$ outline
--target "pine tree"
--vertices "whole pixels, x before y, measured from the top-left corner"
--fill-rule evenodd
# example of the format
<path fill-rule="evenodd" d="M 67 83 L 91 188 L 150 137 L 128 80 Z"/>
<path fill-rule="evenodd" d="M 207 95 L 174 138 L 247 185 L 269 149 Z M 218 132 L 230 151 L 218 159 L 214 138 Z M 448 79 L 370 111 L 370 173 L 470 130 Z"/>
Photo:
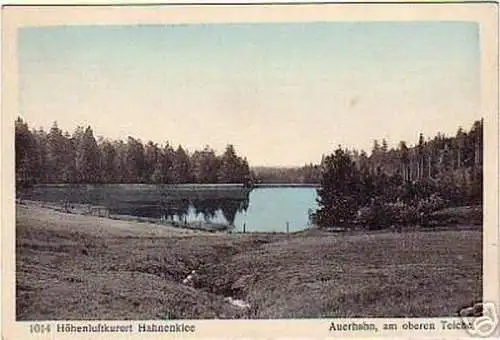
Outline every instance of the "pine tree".
<path fill-rule="evenodd" d="M 167 142 L 163 149 L 162 156 L 163 154 L 162 161 L 162 166 L 164 182 L 169 183 L 180 183 L 179 174 L 175 173 L 174 169 L 174 165 L 176 156 L 175 152 L 172 146 Z"/>
<path fill-rule="evenodd" d="M 114 183 L 118 182 L 117 175 L 116 163 L 117 157 L 117 152 L 113 144 L 108 141 L 104 141 L 100 146 L 101 155 L 102 163 L 102 179 L 104 183 Z"/>
<path fill-rule="evenodd" d="M 35 154 L 30 156 L 34 164 L 34 168 L 33 171 L 36 183 L 50 183 L 49 176 L 49 172 L 47 158 L 47 143 L 47 133 L 41 128 L 33 131 L 33 135 L 35 143 Z"/>
<path fill-rule="evenodd" d="M 454 142 L 454 148 L 456 151 L 457 160 L 456 163 L 456 168 L 458 168 L 462 167 L 464 150 L 466 146 L 466 141 L 467 135 L 464 131 L 462 127 L 459 127 Z"/>
<path fill-rule="evenodd" d="M 403 180 L 406 182 L 411 180 L 409 172 L 409 150 L 406 144 L 406 142 L 402 141 L 401 140 L 399 144 L 399 148 L 401 167 Z"/>
<path fill-rule="evenodd" d="M 100 171 L 101 173 L 100 164 L 100 152 L 93 134 L 93 131 L 89 125 L 85 130 L 85 131 L 80 141 L 76 151 L 76 166 L 79 182 L 88 183 L 96 183 L 100 181 Z"/>
<path fill-rule="evenodd" d="M 196 151 L 193 155 L 192 159 L 193 169 L 193 173 L 197 183 L 217 183 L 217 176 L 220 162 L 213 149 L 206 145 L 202 151 Z"/>
<path fill-rule="evenodd" d="M 318 216 L 318 224 L 322 227 L 345 226 L 354 218 L 358 209 L 360 203 L 359 182 L 359 176 L 354 163 L 346 151 L 339 146 L 332 155 L 327 156 L 324 160 L 324 165 L 322 171 L 321 189 L 318 189 L 318 201 L 319 205 Z"/>
<path fill-rule="evenodd" d="M 242 167 L 244 167 L 243 161 L 239 159 L 236 153 L 233 145 L 229 144 L 221 158 L 217 176 L 218 183 L 239 183 L 243 182 L 243 171 Z"/>
<path fill-rule="evenodd" d="M 191 164 L 189 156 L 187 152 L 183 149 L 181 145 L 179 145 L 176 150 L 174 159 L 173 170 L 176 182 L 179 183 L 191 183 L 194 181 L 193 177 Z"/>
<path fill-rule="evenodd" d="M 78 173 L 77 172 L 76 164 L 77 150 L 77 146 L 71 136 L 66 132 L 64 136 L 64 151 L 63 158 L 62 181 L 64 183 L 73 183 L 77 182 Z"/>
<path fill-rule="evenodd" d="M 36 152 L 36 142 L 35 138 L 29 129 L 28 124 L 23 121 L 22 118 L 18 117 L 15 123 L 15 159 L 16 183 L 27 185 L 33 183 L 35 180 L 35 176 L 36 158 L 35 160 Z"/>
<path fill-rule="evenodd" d="M 51 183 L 62 183 L 62 172 L 64 165 L 65 141 L 61 129 L 58 128 L 57 122 L 53 122 L 53 124 L 47 136 L 47 162 L 48 178 Z"/>
<path fill-rule="evenodd" d="M 144 149 L 144 160 L 145 164 L 143 177 L 144 175 L 145 182 L 149 183 L 154 182 L 152 183 L 157 183 L 161 176 L 157 172 L 155 175 L 155 180 L 152 179 L 155 170 L 160 171 L 158 163 L 161 163 L 162 155 L 160 150 L 157 144 L 151 141 L 149 141 L 146 145 Z"/>
<path fill-rule="evenodd" d="M 127 142 L 126 163 L 125 161 L 126 171 L 126 181 L 129 183 L 142 183 L 146 182 L 145 173 L 146 175 L 145 169 L 144 148 L 140 140 L 137 140 L 129 136 Z"/>
<path fill-rule="evenodd" d="M 423 178 L 424 176 L 424 156 L 425 142 L 424 135 L 420 132 L 417 148 L 417 179 L 419 180 Z"/>

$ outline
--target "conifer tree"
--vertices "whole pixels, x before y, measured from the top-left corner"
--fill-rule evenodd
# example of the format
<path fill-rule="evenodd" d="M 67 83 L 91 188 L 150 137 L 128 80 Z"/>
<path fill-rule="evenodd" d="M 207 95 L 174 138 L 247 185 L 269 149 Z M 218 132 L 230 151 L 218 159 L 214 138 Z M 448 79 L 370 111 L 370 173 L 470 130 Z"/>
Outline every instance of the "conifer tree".
<path fill-rule="evenodd" d="M 331 155 L 325 157 L 322 172 L 321 188 L 318 191 L 318 202 L 319 206 L 318 215 L 318 224 L 323 227 L 327 227 L 346 226 L 354 218 L 359 207 L 360 192 L 359 191 L 359 176 L 354 163 L 351 159 L 348 153 L 339 146 Z"/>
<path fill-rule="evenodd" d="M 89 125 L 85 130 L 77 148 L 76 155 L 76 167 L 79 181 L 85 183 L 96 183 L 100 181 L 100 153 L 95 139 L 93 135 L 93 131 Z"/>

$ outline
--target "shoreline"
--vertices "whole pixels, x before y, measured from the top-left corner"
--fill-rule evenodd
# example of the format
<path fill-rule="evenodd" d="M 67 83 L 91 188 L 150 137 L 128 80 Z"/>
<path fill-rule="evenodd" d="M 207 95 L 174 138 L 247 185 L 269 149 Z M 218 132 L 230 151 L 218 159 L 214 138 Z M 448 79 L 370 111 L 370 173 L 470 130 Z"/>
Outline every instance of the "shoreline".
<path fill-rule="evenodd" d="M 16 198 L 16 205 L 23 205 L 29 207 L 35 207 L 52 210 L 60 213 L 85 216 L 91 216 L 99 218 L 105 218 L 111 220 L 127 221 L 132 222 L 153 224 L 158 227 L 167 227 L 185 230 L 189 230 L 210 233 L 226 233 L 227 226 L 222 226 L 225 228 L 221 228 L 221 225 L 217 224 L 199 222 L 197 227 L 194 223 L 185 225 L 180 223 L 178 224 L 173 221 L 162 221 L 161 219 L 121 214 L 109 214 L 109 211 L 107 207 L 88 204 L 71 203 L 65 208 L 63 204 L 59 204 L 55 202 L 24 200 L 20 201 Z M 100 215 L 92 214 L 92 209 L 96 210 L 101 209 L 104 211 L 108 211 L 108 213 Z"/>
<path fill-rule="evenodd" d="M 68 208 L 64 208 L 62 204 L 54 202 L 27 200 L 22 200 L 22 204 L 16 198 L 16 205 L 21 205 L 38 207 L 55 211 L 60 213 L 73 214 L 84 216 L 91 216 L 113 220 L 133 222 L 142 224 L 147 223 L 163 229 L 163 227 L 202 232 L 210 234 L 241 235 L 249 234 L 256 235 L 265 234 L 294 236 L 313 235 L 335 235 L 342 236 L 365 235 L 389 233 L 428 232 L 471 230 L 483 230 L 483 225 L 461 223 L 453 224 L 446 224 L 428 227 L 424 227 L 416 225 L 404 226 L 398 229 L 391 228 L 377 229 L 371 230 L 353 227 L 346 230 L 340 230 L 337 228 L 328 228 L 322 229 L 317 226 L 310 226 L 301 230 L 289 232 L 275 231 L 270 232 L 260 231 L 248 231 L 244 233 L 241 231 L 230 230 L 230 226 L 214 223 L 208 223 L 200 221 L 193 222 L 186 224 L 180 222 L 165 220 L 154 218 L 120 214 L 108 214 L 101 216 L 90 213 L 91 209 L 107 209 L 106 207 L 97 205 L 74 203 L 70 203 Z M 444 211 L 458 208 L 445 208 Z M 469 208 L 471 207 L 459 207 L 458 209 Z"/>
<path fill-rule="evenodd" d="M 291 232 L 271 231 L 273 232 L 257 231 L 250 231 L 244 232 L 231 230 L 229 226 L 212 223 L 198 222 L 185 225 L 181 222 L 177 223 L 172 223 L 172 221 L 162 221 L 161 219 L 120 214 L 110 214 L 106 216 L 100 216 L 89 213 L 89 208 L 99 208 L 108 209 L 102 206 L 88 204 L 74 203 L 69 204 L 69 208 L 64 208 L 63 204 L 55 202 L 27 200 L 22 200 L 16 199 L 16 206 L 19 205 L 29 207 L 35 207 L 49 210 L 65 214 L 85 216 L 108 219 L 112 220 L 134 222 L 142 224 L 147 223 L 160 228 L 167 227 L 182 230 L 189 230 L 218 235 L 244 235 L 248 234 L 257 235 L 264 235 L 268 234 L 277 235 L 301 235 L 305 233 L 323 232 L 331 234 L 331 232 L 321 230 L 315 227 L 311 227 L 296 231 Z"/>

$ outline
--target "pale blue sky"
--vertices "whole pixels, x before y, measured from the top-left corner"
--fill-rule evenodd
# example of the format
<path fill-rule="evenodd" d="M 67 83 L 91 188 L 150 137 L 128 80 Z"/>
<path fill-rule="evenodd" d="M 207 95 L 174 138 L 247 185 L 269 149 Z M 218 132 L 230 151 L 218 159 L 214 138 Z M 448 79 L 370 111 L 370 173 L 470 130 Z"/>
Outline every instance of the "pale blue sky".
<path fill-rule="evenodd" d="M 252 165 L 301 165 L 307 162 L 316 162 L 337 145 L 369 149 L 374 138 L 387 138 L 392 145 L 403 139 L 414 143 L 420 131 L 432 136 L 437 132 L 454 133 L 459 125 L 468 128 L 480 115 L 480 58 L 478 28 L 474 23 L 458 22 L 364 23 L 242 24 L 153 26 L 115 26 L 23 28 L 19 34 L 20 113 L 32 126 L 48 128 L 55 119 L 62 129 L 72 132 L 76 125 L 91 125 L 97 135 L 125 139 L 129 135 L 142 139 L 183 145 L 193 150 L 208 144 L 221 152 L 227 143 L 235 143 L 238 153 L 247 156 Z"/>

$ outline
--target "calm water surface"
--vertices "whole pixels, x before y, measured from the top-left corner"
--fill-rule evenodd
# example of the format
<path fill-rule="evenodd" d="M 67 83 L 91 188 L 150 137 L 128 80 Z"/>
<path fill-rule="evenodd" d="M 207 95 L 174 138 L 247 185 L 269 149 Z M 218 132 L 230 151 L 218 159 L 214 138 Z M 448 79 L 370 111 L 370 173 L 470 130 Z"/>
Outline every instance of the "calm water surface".
<path fill-rule="evenodd" d="M 62 202 L 67 201 L 77 203 L 106 206 L 112 214 L 139 216 L 165 220 L 170 220 L 192 224 L 201 223 L 210 223 L 228 225 L 232 225 L 234 231 L 261 232 L 279 232 L 303 230 L 309 226 L 309 211 L 314 211 L 317 207 L 317 193 L 315 188 L 309 187 L 289 187 L 255 188 L 251 191 L 235 188 L 231 189 L 220 187 L 213 190 L 194 185 L 187 191 L 180 190 L 168 191 L 163 186 L 147 185 L 39 185 L 24 194 L 24 198 L 42 201 Z"/>
<path fill-rule="evenodd" d="M 316 199 L 317 197 L 316 188 L 262 188 L 255 189 L 250 193 L 248 210 L 244 212 L 238 213 L 235 220 L 235 229 L 241 231 L 244 223 L 247 231 L 261 231 L 270 232 L 275 231 L 279 232 L 286 231 L 286 224 L 289 223 L 289 231 L 296 231 L 301 230 L 308 226 L 308 209 L 316 210 L 317 206 Z"/>
<path fill-rule="evenodd" d="M 288 223 L 288 229 L 290 232 L 302 230 L 309 226 L 309 209 L 314 210 L 317 208 L 317 193 L 315 188 L 257 188 L 250 192 L 246 210 L 242 208 L 236 212 L 234 219 L 234 231 L 243 231 L 244 226 L 247 232 L 286 232 Z M 197 213 L 195 208 L 190 207 L 187 217 L 187 222 L 199 222 L 206 221 L 206 215 Z M 213 216 L 208 218 L 210 222 L 223 224 L 228 222 L 222 210 L 217 210 Z M 175 220 L 179 220 L 176 216 Z"/>

